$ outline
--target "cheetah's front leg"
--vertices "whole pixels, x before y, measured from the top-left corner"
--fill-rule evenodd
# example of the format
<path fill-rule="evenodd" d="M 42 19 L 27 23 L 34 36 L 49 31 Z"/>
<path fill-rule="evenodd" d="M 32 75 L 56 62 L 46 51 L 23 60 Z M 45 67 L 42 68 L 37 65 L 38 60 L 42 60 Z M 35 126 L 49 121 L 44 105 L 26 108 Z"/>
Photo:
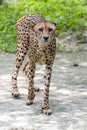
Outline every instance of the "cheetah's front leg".
<path fill-rule="evenodd" d="M 14 97 L 18 97 L 19 95 L 17 84 L 17 79 L 18 73 L 23 61 L 27 51 L 24 53 L 20 51 L 18 51 L 17 54 L 17 56 L 15 65 L 14 70 L 12 74 L 12 85 L 11 92 Z"/>
<path fill-rule="evenodd" d="M 50 108 L 49 107 L 49 90 L 51 77 L 52 70 L 52 66 L 46 66 L 46 71 L 45 82 L 46 88 L 45 89 L 43 101 L 42 108 L 42 112 L 45 114 L 50 115 L 52 112 Z"/>
<path fill-rule="evenodd" d="M 19 70 L 22 64 L 27 52 L 28 48 L 28 37 L 29 37 L 27 34 L 25 38 L 25 36 L 23 32 L 23 30 L 22 32 L 20 28 L 17 28 L 18 36 L 18 42 L 17 47 L 18 45 L 17 50 L 18 48 L 16 59 L 16 61 L 12 75 L 12 85 L 11 92 L 14 97 L 18 97 L 19 95 L 17 83 L 17 78 Z"/>
<path fill-rule="evenodd" d="M 27 105 L 29 105 L 33 103 L 35 95 L 34 88 L 34 81 L 35 67 L 35 63 L 28 61 L 25 66 L 23 70 L 26 78 L 26 80 L 28 84 L 28 94 L 26 102 Z"/>

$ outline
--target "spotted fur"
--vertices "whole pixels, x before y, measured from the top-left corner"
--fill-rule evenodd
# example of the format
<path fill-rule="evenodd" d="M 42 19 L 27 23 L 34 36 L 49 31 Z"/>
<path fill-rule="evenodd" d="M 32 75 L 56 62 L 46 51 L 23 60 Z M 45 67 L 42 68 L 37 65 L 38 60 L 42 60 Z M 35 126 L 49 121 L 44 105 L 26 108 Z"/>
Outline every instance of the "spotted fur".
<path fill-rule="evenodd" d="M 46 66 L 46 75 L 44 76 L 45 80 L 45 86 L 46 86 L 44 94 L 42 108 L 42 112 L 46 114 L 51 114 L 51 110 L 49 106 L 49 90 L 51 78 L 53 61 L 54 61 L 56 50 L 56 46 L 55 31 L 56 27 L 54 24 L 47 21 L 40 15 L 38 14 L 29 14 L 25 16 L 17 21 L 16 28 L 17 28 L 18 48 L 16 59 L 16 61 L 12 75 L 12 87 L 11 91 L 13 96 L 16 97 L 20 96 L 19 95 L 17 84 L 17 78 L 19 70 L 21 66 L 26 55 L 28 55 L 28 57 L 25 65 L 23 71 L 25 75 L 27 83 L 28 83 L 28 93 L 26 103 L 28 105 L 32 104 L 34 100 L 35 94 L 34 82 L 34 78 L 36 63 L 43 64 Z"/>

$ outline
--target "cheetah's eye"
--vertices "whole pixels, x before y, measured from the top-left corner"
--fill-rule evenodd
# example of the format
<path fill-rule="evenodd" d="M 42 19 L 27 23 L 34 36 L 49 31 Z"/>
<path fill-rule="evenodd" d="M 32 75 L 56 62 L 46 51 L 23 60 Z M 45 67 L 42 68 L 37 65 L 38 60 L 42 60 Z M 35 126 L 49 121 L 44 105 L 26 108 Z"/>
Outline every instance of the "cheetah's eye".
<path fill-rule="evenodd" d="M 53 29 L 51 28 L 50 28 L 48 29 L 50 33 Z"/>
<path fill-rule="evenodd" d="M 38 30 L 42 32 L 43 32 L 43 28 L 39 28 Z"/>

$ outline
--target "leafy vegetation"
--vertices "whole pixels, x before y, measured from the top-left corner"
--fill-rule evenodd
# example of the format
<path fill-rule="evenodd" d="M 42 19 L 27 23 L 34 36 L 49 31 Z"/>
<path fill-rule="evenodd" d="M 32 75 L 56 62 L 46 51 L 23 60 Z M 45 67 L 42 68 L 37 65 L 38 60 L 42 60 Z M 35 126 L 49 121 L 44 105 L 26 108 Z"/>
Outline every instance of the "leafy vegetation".
<path fill-rule="evenodd" d="M 11 3 L 0 5 L 0 49 L 1 51 L 10 52 L 15 52 L 16 50 L 16 45 L 17 41 L 16 36 L 16 31 L 15 24 L 16 26 L 16 21 L 24 15 L 28 14 L 29 13 L 39 13 L 43 16 L 48 20 L 50 21 L 54 21 L 58 23 L 56 34 L 56 36 L 60 36 L 65 33 L 63 32 L 68 32 L 72 30 L 72 31 L 79 32 L 83 32 L 81 31 L 85 28 L 87 28 L 87 1 L 85 0 L 49 0 L 18 0 L 18 2 Z M 81 33 L 78 33 L 77 37 L 79 37 Z"/>

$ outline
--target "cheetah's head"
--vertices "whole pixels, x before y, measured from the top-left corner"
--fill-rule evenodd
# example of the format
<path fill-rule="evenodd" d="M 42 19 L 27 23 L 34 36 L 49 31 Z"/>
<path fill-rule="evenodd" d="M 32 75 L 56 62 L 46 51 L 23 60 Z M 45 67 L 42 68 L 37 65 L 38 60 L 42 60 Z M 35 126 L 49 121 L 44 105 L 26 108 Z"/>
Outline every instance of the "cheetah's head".
<path fill-rule="evenodd" d="M 46 21 L 45 22 L 41 22 L 35 25 L 34 30 L 38 39 L 39 42 L 41 46 L 45 46 L 49 45 L 51 41 L 52 41 L 55 36 L 56 24 L 55 23 L 51 23 Z"/>

